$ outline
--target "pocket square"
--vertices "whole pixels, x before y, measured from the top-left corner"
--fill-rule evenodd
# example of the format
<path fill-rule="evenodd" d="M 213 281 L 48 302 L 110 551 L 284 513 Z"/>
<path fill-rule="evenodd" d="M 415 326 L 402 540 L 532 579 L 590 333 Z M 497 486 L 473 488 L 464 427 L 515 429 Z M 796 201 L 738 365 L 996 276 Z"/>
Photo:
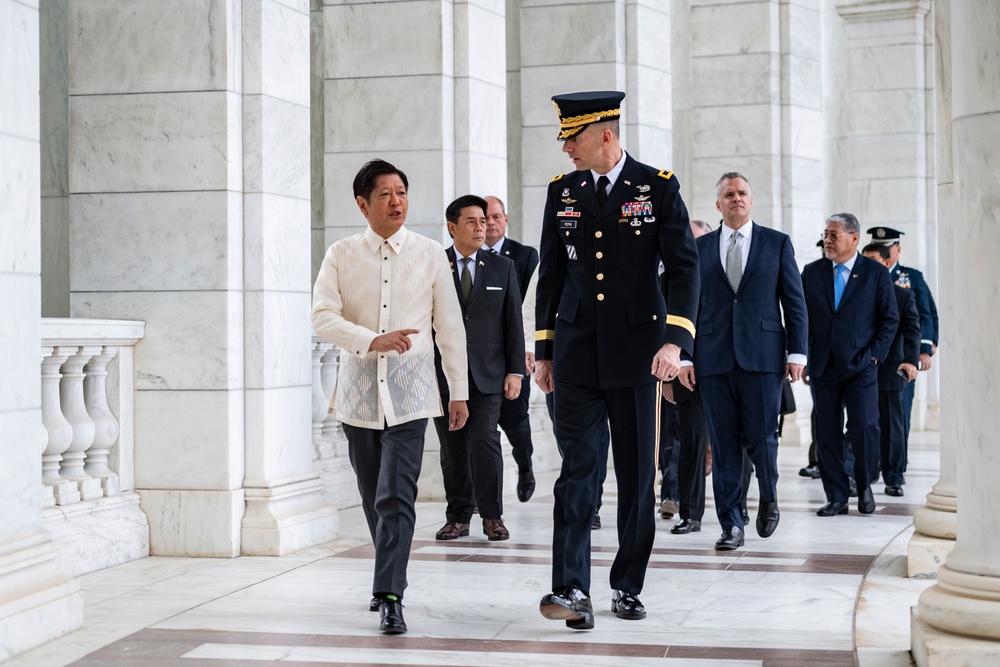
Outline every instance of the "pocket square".
<path fill-rule="evenodd" d="M 486 286 L 486 290 L 491 291 L 502 291 L 503 288 L 499 286 Z"/>

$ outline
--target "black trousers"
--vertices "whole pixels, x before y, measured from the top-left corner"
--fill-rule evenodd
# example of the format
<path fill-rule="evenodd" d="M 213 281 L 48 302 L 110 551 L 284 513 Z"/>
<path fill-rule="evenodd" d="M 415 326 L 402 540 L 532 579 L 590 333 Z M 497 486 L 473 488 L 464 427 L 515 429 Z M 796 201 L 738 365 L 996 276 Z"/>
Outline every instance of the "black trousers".
<path fill-rule="evenodd" d="M 421 467 L 427 419 L 419 419 L 379 430 L 343 425 L 349 448 L 349 457 L 356 476 L 364 512 L 375 549 L 375 563 L 372 591 L 374 595 L 391 593 L 401 597 L 406 586 L 406 572 L 414 530 L 417 483 Z"/>
<path fill-rule="evenodd" d="M 656 406 L 657 396 L 655 383 L 622 388 L 602 389 L 555 382 L 555 434 L 563 455 L 561 473 L 554 486 L 552 590 L 574 584 L 589 595 L 591 580 L 591 526 L 597 507 L 601 460 L 601 437 L 606 423 L 610 426 L 611 444 L 618 487 L 618 506 L 617 523 L 619 547 L 611 568 L 610 583 L 612 588 L 637 594 L 641 592 L 655 533 L 654 503 Z"/>
<path fill-rule="evenodd" d="M 498 424 L 507 437 L 511 445 L 513 457 L 520 471 L 531 470 L 533 449 L 529 416 L 529 410 L 531 377 L 526 377 L 523 382 L 520 395 L 515 400 L 502 399 Z"/>
<path fill-rule="evenodd" d="M 446 516 L 448 521 L 470 524 L 474 505 L 478 505 L 480 516 L 484 518 L 501 518 L 503 513 L 502 497 L 503 489 L 503 464 L 499 433 L 497 429 L 502 394 L 482 394 L 470 383 L 468 405 L 469 417 L 464 427 L 456 431 L 448 431 L 448 417 L 438 417 L 433 420 L 441 444 L 440 457 L 447 503 Z M 448 405 L 449 394 L 442 394 L 442 405 Z"/>
<path fill-rule="evenodd" d="M 597 514 L 602 506 L 603 488 L 606 480 L 608 468 L 607 464 L 610 445 L 610 433 L 606 421 L 601 431 L 600 450 L 599 454 L 601 463 L 599 466 L 599 483 L 597 503 Z M 555 390 L 545 395 L 546 404 L 549 417 L 553 424 L 553 432 L 555 427 L 554 404 Z M 557 449 L 561 457 L 564 455 L 557 439 Z"/>
<path fill-rule="evenodd" d="M 704 473 L 706 454 L 710 441 L 710 436 L 700 392 L 697 388 L 686 400 L 677 406 L 680 423 L 680 450 L 678 464 L 679 515 L 681 519 L 702 520 L 705 507 L 706 478 Z"/>
<path fill-rule="evenodd" d="M 905 429 L 904 423 L 903 390 L 895 391 L 879 391 L 880 453 L 880 466 L 885 484 L 897 486 L 901 485 L 906 462 Z"/>

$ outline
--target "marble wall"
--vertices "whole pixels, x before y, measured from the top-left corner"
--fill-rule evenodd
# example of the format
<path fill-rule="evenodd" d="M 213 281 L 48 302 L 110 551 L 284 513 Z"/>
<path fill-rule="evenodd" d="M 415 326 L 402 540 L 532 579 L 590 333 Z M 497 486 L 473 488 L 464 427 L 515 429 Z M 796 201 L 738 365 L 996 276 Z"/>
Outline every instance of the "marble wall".
<path fill-rule="evenodd" d="M 0 303 L 4 303 L 4 326 L 0 328 L 0 344 L 5 353 L 4 379 L 0 387 L 0 527 L 0 661 L 79 627 L 83 619 L 83 603 L 78 584 L 58 565 L 58 547 L 43 527 L 39 491 L 41 483 L 40 456 L 48 438 L 41 421 L 40 334 L 41 286 L 41 185 L 39 3 L 0 0 L 0 61 L 4 62 L 0 77 L 0 133 L 0 205 L 3 239 L 0 249 Z"/>

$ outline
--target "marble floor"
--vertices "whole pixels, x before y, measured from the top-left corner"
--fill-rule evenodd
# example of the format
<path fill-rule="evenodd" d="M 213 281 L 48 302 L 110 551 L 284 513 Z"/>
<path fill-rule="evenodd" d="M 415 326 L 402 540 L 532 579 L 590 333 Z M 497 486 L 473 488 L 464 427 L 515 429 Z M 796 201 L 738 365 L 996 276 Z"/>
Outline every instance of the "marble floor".
<path fill-rule="evenodd" d="M 796 475 L 806 458 L 805 448 L 783 446 L 779 453 L 781 523 L 775 535 L 764 541 L 750 528 L 745 548 L 722 554 L 713 550 L 719 531 L 710 497 L 703 532 L 672 536 L 673 521 L 657 519 L 657 540 L 642 596 L 649 617 L 641 621 L 620 621 L 611 613 L 607 571 L 616 545 L 613 473 L 604 497 L 603 528 L 593 532 L 595 630 L 575 632 L 540 616 L 536 605 L 549 586 L 552 489 L 555 473 L 540 474 L 538 492 L 528 504 L 517 503 L 511 487 L 504 517 L 513 537 L 507 542 L 489 543 L 475 525 L 469 538 L 437 543 L 433 535 L 443 521 L 443 503 L 420 503 L 404 610 L 410 633 L 391 637 L 377 633 L 377 615 L 368 612 L 372 551 L 360 510 L 344 510 L 339 540 L 280 558 L 247 557 L 230 560 L 152 557 L 80 577 L 86 605 L 84 628 L 4 663 L 10 667 L 260 665 L 517 665 L 751 667 L 835 666 L 892 667 L 909 665 L 909 609 L 930 581 L 906 579 L 906 545 L 912 530 L 911 517 L 938 476 L 937 434 L 914 433 L 904 497 L 890 498 L 876 485 L 877 512 L 866 517 L 852 503 L 850 515 L 819 519 L 814 512 L 824 501 L 820 482 Z"/>

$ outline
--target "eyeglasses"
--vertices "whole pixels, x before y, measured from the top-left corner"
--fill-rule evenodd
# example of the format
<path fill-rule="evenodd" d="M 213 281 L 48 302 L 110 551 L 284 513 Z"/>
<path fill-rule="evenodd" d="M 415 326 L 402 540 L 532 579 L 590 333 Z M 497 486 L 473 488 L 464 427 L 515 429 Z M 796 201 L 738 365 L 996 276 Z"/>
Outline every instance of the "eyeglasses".
<path fill-rule="evenodd" d="M 847 232 L 825 231 L 820 235 L 823 240 L 830 240 L 835 242 L 842 236 L 846 236 L 853 233 Z"/>

